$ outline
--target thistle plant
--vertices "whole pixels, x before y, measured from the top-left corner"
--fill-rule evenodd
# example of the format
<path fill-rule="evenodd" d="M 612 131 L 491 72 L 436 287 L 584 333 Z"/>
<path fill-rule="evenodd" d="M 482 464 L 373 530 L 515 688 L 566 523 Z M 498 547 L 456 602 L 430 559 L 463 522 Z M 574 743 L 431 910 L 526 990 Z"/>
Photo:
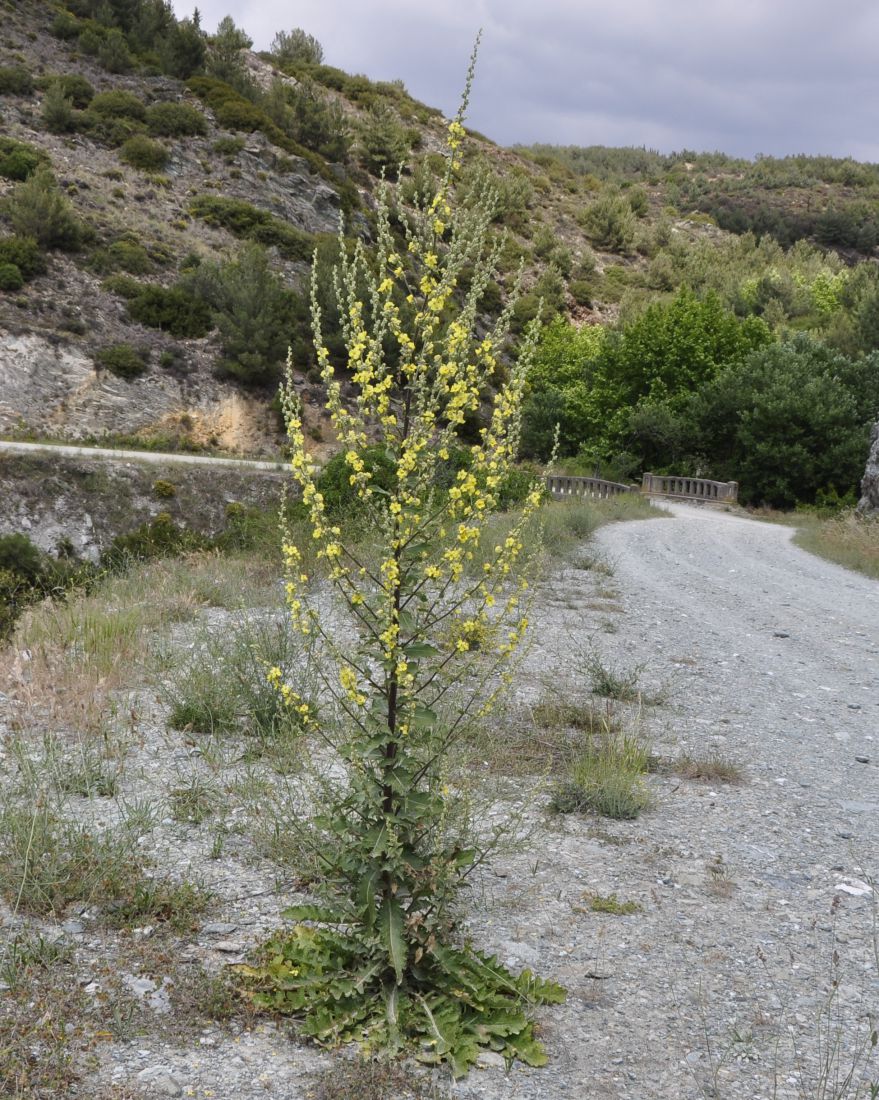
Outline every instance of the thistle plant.
<path fill-rule="evenodd" d="M 317 891 L 322 903 L 286 910 L 296 926 L 267 944 L 257 965 L 243 969 L 252 999 L 267 1008 L 300 1016 L 303 1033 L 327 1044 L 355 1041 L 368 1051 L 414 1049 L 426 1062 L 446 1062 L 463 1074 L 484 1047 L 538 1066 L 546 1060 L 526 1011 L 531 1003 L 562 1000 L 562 988 L 525 973 L 513 975 L 495 959 L 459 941 L 455 900 L 486 849 L 476 828 L 461 829 L 449 780 L 452 751 L 471 723 L 484 721 L 511 680 L 527 626 L 528 576 L 535 556 L 525 535 L 543 499 L 536 482 L 503 537 L 474 555 L 517 453 L 523 388 L 537 332 L 526 335 L 514 366 L 500 363 L 510 308 L 490 331 L 479 333 L 477 306 L 495 267 L 497 245 L 491 246 L 492 194 L 485 192 L 465 209 L 453 209 L 456 176 L 461 170 L 464 115 L 473 75 L 474 53 L 460 110 L 448 127 L 444 177 L 392 221 L 392 193 L 386 185 L 378 203 L 375 253 L 342 245 L 334 282 L 355 398 L 347 403 L 323 338 L 315 283 L 311 299 L 315 345 L 331 417 L 358 503 L 358 527 L 374 533 L 369 554 L 332 520 L 307 453 L 301 411 L 289 378 L 283 396 L 295 478 L 300 487 L 314 547 L 347 622 L 343 630 L 320 614 L 301 548 L 285 538 L 286 592 L 291 622 L 312 646 L 324 696 L 335 701 L 337 724 L 305 714 L 306 726 L 328 749 L 335 766 L 314 825 L 323 874 Z M 463 423 L 487 408 L 484 427 L 466 465 L 447 484 L 449 463 Z M 393 472 L 379 487 L 363 452 L 380 444 Z M 295 707 L 303 705 L 274 669 L 271 674 Z M 465 268 L 470 278 L 467 293 L 457 293 Z"/>

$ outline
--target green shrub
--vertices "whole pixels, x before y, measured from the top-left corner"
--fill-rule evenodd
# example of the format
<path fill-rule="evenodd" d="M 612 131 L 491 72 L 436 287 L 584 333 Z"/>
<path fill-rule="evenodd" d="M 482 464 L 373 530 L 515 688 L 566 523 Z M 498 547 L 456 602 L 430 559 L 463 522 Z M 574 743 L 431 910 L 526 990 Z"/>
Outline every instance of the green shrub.
<path fill-rule="evenodd" d="M 248 239 L 264 245 L 276 247 L 287 259 L 310 260 L 316 237 L 299 230 L 271 214 L 241 200 L 216 196 L 202 195 L 196 197 L 190 204 L 190 212 L 210 225 L 223 227 L 239 238 Z"/>
<path fill-rule="evenodd" d="M 177 493 L 177 489 L 175 484 L 164 479 L 157 479 L 153 485 L 153 492 L 156 497 L 160 499 L 171 499 L 175 497 Z"/>
<path fill-rule="evenodd" d="M 0 135 L 0 176 L 10 180 L 19 181 L 24 181 L 42 165 L 48 164 L 48 157 L 43 151 L 29 144 Z"/>
<path fill-rule="evenodd" d="M 244 148 L 246 143 L 243 138 L 231 137 L 222 137 L 213 143 L 212 149 L 215 154 L 227 158 L 231 158 L 239 154 Z"/>
<path fill-rule="evenodd" d="M 144 373 L 146 366 L 144 353 L 140 350 L 127 343 L 119 343 L 102 348 L 95 356 L 96 363 L 101 367 L 124 379 L 132 379 Z"/>
<path fill-rule="evenodd" d="M 376 175 L 383 171 L 388 178 L 395 179 L 401 164 L 408 156 L 411 146 L 406 130 L 400 123 L 399 118 L 392 109 L 382 104 L 376 104 L 371 109 L 368 116 L 361 129 L 360 140 L 362 149 L 361 158 L 365 166 Z"/>
<path fill-rule="evenodd" d="M 126 118 L 144 122 L 146 118 L 146 108 L 142 101 L 133 93 L 122 90 L 113 90 L 96 94 L 90 103 L 89 109 L 92 113 L 107 118 Z"/>
<path fill-rule="evenodd" d="M 100 65 L 109 72 L 119 74 L 130 71 L 134 65 L 134 60 L 125 37 L 119 29 L 111 28 L 96 51 Z"/>
<path fill-rule="evenodd" d="M 70 100 L 75 108 L 83 109 L 89 106 L 95 94 L 95 90 L 91 83 L 84 77 L 78 74 L 49 74 L 39 79 L 37 83 L 38 87 L 45 91 L 55 85 L 59 86 L 64 96 Z"/>
<path fill-rule="evenodd" d="M 0 67 L 0 95 L 31 96 L 34 90 L 34 81 L 30 72 L 22 67 L 17 66 L 13 67 Z"/>
<path fill-rule="evenodd" d="M 53 133 L 68 133 L 76 129 L 77 122 L 71 99 L 66 96 L 60 84 L 54 83 L 49 86 L 44 95 L 41 106 L 41 115 L 47 129 Z"/>
<path fill-rule="evenodd" d="M 168 513 L 162 511 L 152 521 L 143 524 L 131 533 L 116 537 L 109 548 L 102 555 L 101 562 L 104 567 L 111 568 L 123 567 L 133 560 L 143 561 L 161 557 L 170 557 L 208 548 L 209 540 L 196 532 L 190 531 L 176 524 Z"/>
<path fill-rule="evenodd" d="M 52 36 L 64 41 L 71 41 L 79 36 L 80 30 L 80 22 L 73 14 L 66 10 L 62 10 L 56 15 L 51 24 L 49 29 Z"/>
<path fill-rule="evenodd" d="M 20 290 L 24 284 L 24 278 L 19 268 L 14 264 L 4 262 L 0 262 L 0 291 L 9 292 Z"/>
<path fill-rule="evenodd" d="M 92 270 L 102 274 L 120 270 L 132 274 L 148 274 L 153 268 L 153 263 L 148 252 L 142 245 L 127 239 L 123 239 L 114 242 L 107 247 L 96 251 L 93 255 L 89 265 Z"/>
<path fill-rule="evenodd" d="M 0 536 L 0 570 L 4 570 L 30 582 L 36 581 L 44 572 L 43 555 L 26 535 L 15 533 Z"/>
<path fill-rule="evenodd" d="M 198 109 L 188 104 L 169 102 L 153 104 L 146 110 L 146 120 L 149 131 L 155 136 L 175 137 L 204 135 L 207 130 L 205 118 Z"/>
<path fill-rule="evenodd" d="M 104 280 L 103 287 L 109 292 L 117 295 L 129 301 L 136 299 L 145 289 L 144 285 L 128 275 L 119 274 L 110 276 Z"/>
<path fill-rule="evenodd" d="M 265 123 L 265 115 L 260 109 L 242 97 L 239 101 L 231 99 L 216 108 L 214 112 L 217 124 L 221 128 L 245 132 L 252 132 L 261 130 Z"/>
<path fill-rule="evenodd" d="M 46 260 L 36 241 L 32 237 L 9 236 L 0 239 L 0 263 L 15 266 L 26 281 L 46 271 Z"/>
<path fill-rule="evenodd" d="M 82 240 L 82 228 L 75 215 L 69 202 L 61 192 L 49 168 L 41 167 L 26 179 L 15 187 L 7 202 L 7 207 L 15 233 L 20 236 L 34 238 L 43 248 L 75 251 L 80 247 Z"/>
<path fill-rule="evenodd" d="M 199 338 L 205 336 L 212 329 L 211 311 L 207 303 L 194 297 L 187 289 L 181 286 L 165 287 L 150 285 L 139 286 L 137 292 L 128 300 L 128 312 L 132 319 L 147 326 L 161 329 L 179 338 Z"/>
<path fill-rule="evenodd" d="M 624 197 L 608 194 L 599 198 L 586 209 L 579 220 L 591 241 L 600 247 L 619 253 L 624 253 L 629 251 L 634 241 L 636 229 L 636 217 L 629 203 Z"/>
<path fill-rule="evenodd" d="M 119 153 L 120 159 L 133 167 L 147 171 L 154 171 L 162 169 L 166 165 L 168 158 L 168 150 L 159 142 L 153 141 L 144 135 L 140 134 L 131 137 L 124 142 Z"/>
<path fill-rule="evenodd" d="M 273 60 L 279 65 L 319 65 L 323 62 L 324 53 L 323 48 L 317 39 L 298 27 L 289 32 L 281 31 L 276 34 L 271 44 L 270 51 Z"/>

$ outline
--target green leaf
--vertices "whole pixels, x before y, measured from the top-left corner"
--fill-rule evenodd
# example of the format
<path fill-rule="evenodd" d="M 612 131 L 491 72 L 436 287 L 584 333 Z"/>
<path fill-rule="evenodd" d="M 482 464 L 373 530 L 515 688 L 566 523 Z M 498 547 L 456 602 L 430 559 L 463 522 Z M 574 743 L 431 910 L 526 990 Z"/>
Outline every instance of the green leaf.
<path fill-rule="evenodd" d="M 403 936 L 403 913 L 399 902 L 394 897 L 386 896 L 383 902 L 380 914 L 380 933 L 395 973 L 398 985 L 402 983 L 406 960 L 406 946 Z"/>
<path fill-rule="evenodd" d="M 417 731 L 424 731 L 432 729 L 438 718 L 436 712 L 427 707 L 419 703 L 416 705 L 414 713 L 410 721 L 410 728 Z"/>
<path fill-rule="evenodd" d="M 406 657 L 415 659 L 436 656 L 440 654 L 439 650 L 431 644 L 424 642 L 414 642 L 402 647 L 402 651 Z"/>
<path fill-rule="evenodd" d="M 370 929 L 374 926 L 376 914 L 375 907 L 375 887 L 380 874 L 380 870 L 376 869 L 364 876 L 358 887 L 358 906 L 365 926 Z"/>

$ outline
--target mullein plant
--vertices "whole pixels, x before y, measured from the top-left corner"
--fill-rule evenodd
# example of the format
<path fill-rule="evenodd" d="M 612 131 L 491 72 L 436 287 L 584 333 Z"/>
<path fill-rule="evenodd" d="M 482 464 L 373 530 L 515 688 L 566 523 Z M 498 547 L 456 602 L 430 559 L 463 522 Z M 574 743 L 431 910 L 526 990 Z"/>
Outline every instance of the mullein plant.
<path fill-rule="evenodd" d="M 479 544 L 517 454 L 523 389 L 537 334 L 536 326 L 526 335 L 514 366 L 499 368 L 511 308 L 486 335 L 477 333 L 477 305 L 495 269 L 497 246 L 489 244 L 493 196 L 486 192 L 466 209 L 453 209 L 455 182 L 462 165 L 463 120 L 474 74 L 475 50 L 459 112 L 447 129 L 445 176 L 410 209 L 396 212 L 400 232 L 392 233 L 391 191 L 384 186 L 378 208 L 375 255 L 341 244 L 335 284 L 355 399 L 346 404 L 323 338 L 316 289 L 311 296 L 315 345 L 330 414 L 363 519 L 379 550 L 366 556 L 334 521 L 319 489 L 305 443 L 301 410 L 289 377 L 282 398 L 292 450 L 292 470 L 308 515 L 312 545 L 352 626 L 350 641 L 325 621 L 312 600 L 304 553 L 289 537 L 283 544 L 290 621 L 312 647 L 325 697 L 333 699 L 338 719 L 332 726 L 295 692 L 276 669 L 269 673 L 306 730 L 324 741 L 336 766 L 313 824 L 322 876 L 315 889 L 319 904 L 292 907 L 283 914 L 296 924 L 264 945 L 255 965 L 240 968 L 247 994 L 259 1006 L 299 1018 L 301 1033 L 327 1045 L 356 1041 L 366 1053 L 414 1051 L 426 1063 L 447 1063 L 460 1076 L 485 1049 L 538 1066 L 547 1060 L 527 1012 L 532 1004 L 562 1001 L 562 987 L 526 972 L 516 975 L 457 935 L 455 901 L 487 849 L 470 822 L 463 828 L 448 781 L 453 750 L 470 724 L 484 721 L 512 679 L 526 630 L 534 540 L 524 536 L 535 523 L 544 493 L 536 481 L 514 522 L 488 553 Z M 460 429 L 489 402 L 491 409 L 467 467 L 442 483 Z M 379 442 L 391 464 L 390 488 L 379 486 L 362 454 Z M 462 300 L 454 296 L 466 268 L 470 284 Z M 491 637 L 491 648 L 471 643 L 477 637 Z"/>

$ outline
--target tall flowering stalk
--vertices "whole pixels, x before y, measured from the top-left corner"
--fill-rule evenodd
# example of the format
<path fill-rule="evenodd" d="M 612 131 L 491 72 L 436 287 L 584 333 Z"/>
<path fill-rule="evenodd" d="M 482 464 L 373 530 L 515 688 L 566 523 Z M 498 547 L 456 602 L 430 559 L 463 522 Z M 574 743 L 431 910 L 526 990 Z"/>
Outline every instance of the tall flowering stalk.
<path fill-rule="evenodd" d="M 327 406 L 361 513 L 376 536 L 379 554 L 362 554 L 330 516 L 306 449 L 300 406 L 289 381 L 282 398 L 292 449 L 292 469 L 308 514 L 312 543 L 353 628 L 351 645 L 326 623 L 313 602 L 302 551 L 291 539 L 284 542 L 287 602 L 293 626 L 312 642 L 324 692 L 338 704 L 341 737 L 304 713 L 305 723 L 329 741 L 344 765 L 345 777 L 317 819 L 325 874 L 321 892 L 330 905 L 297 907 L 286 914 L 300 922 L 289 936 L 268 944 L 265 966 L 247 970 L 257 1001 L 304 1016 L 304 1031 L 319 1039 L 394 1048 L 414 1040 L 427 1060 L 447 1060 L 461 1073 L 485 1046 L 539 1065 L 544 1057 L 522 1008 L 527 1001 L 559 999 L 562 990 L 527 974 L 516 976 L 472 948 L 455 947 L 452 902 L 479 854 L 479 842 L 455 829 L 449 812 L 448 763 L 450 751 L 468 723 L 485 717 L 512 675 L 511 664 L 526 632 L 530 554 L 523 536 L 542 500 L 541 487 L 533 484 L 514 523 L 486 552 L 483 534 L 517 454 L 523 389 L 537 331 L 528 333 L 514 367 L 499 365 L 510 310 L 487 333 L 478 333 L 477 308 L 498 258 L 488 243 L 493 210 L 490 193 L 464 211 L 453 211 L 453 188 L 461 167 L 462 125 L 473 74 L 472 60 L 461 108 L 448 128 L 445 175 L 433 194 L 418 201 L 394 240 L 387 187 L 378 200 L 376 252 L 370 258 L 359 243 L 349 255 L 343 244 L 334 280 L 355 399 L 347 403 L 324 341 L 315 283 L 311 298 L 316 352 L 327 394 Z M 466 467 L 444 480 L 461 426 L 488 402 L 491 410 Z M 379 444 L 392 475 L 380 487 L 363 451 Z M 473 273 L 461 305 L 455 297 L 465 269 Z"/>

